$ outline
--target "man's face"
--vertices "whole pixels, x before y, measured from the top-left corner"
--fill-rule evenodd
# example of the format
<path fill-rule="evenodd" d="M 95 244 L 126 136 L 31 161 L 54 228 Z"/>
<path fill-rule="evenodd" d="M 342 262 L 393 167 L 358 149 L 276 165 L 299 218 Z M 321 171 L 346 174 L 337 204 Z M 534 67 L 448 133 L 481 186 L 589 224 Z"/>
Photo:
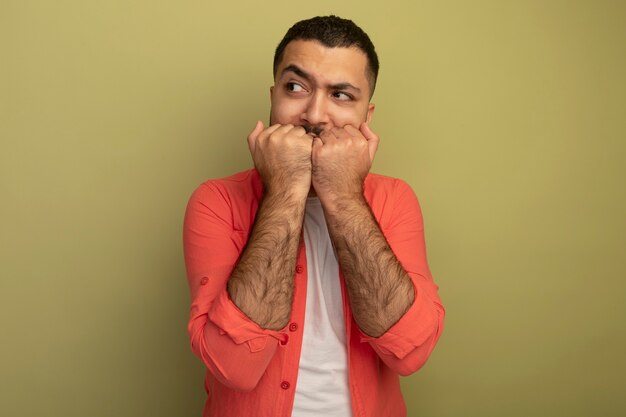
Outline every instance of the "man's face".
<path fill-rule="evenodd" d="M 358 48 L 329 48 L 316 41 L 297 40 L 289 43 L 285 49 L 282 61 L 278 65 L 274 87 L 270 88 L 271 98 L 271 106 L 270 123 L 301 125 L 312 135 L 320 135 L 323 131 L 336 127 L 342 128 L 348 124 L 358 128 L 364 122 L 370 120 L 374 110 L 374 105 L 369 103 L 370 89 L 366 73 L 367 65 L 367 56 Z"/>

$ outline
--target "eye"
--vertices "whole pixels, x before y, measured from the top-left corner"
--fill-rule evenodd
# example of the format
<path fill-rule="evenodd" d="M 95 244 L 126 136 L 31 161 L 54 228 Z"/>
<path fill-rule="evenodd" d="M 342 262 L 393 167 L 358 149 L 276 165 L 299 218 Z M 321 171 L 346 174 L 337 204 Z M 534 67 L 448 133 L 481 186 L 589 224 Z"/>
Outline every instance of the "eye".
<path fill-rule="evenodd" d="M 292 82 L 288 82 L 286 85 L 286 89 L 291 92 L 300 92 L 304 91 L 304 88 L 300 84 Z"/>
<path fill-rule="evenodd" d="M 351 95 L 344 92 L 338 91 L 337 91 L 333 93 L 332 96 L 341 101 L 348 101 L 353 100 L 353 97 Z"/>

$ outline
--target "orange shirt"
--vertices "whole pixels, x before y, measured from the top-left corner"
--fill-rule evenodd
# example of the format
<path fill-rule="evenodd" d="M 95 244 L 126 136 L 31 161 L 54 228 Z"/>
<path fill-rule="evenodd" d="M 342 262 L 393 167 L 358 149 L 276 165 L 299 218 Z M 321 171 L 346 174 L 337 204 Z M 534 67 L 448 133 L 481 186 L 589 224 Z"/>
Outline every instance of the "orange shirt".
<path fill-rule="evenodd" d="M 290 324 L 278 332 L 261 328 L 236 307 L 227 294 L 226 283 L 247 241 L 263 192 L 261 179 L 255 170 L 248 170 L 223 179 L 206 181 L 191 196 L 185 217 L 184 232 L 185 261 L 192 300 L 188 329 L 193 352 L 206 364 L 205 389 L 208 395 L 203 416 L 255 417 L 291 417 L 298 372 L 306 297 L 307 266 L 304 245 L 300 244 L 294 276 L 294 293 Z M 346 332 L 350 392 L 354 417 L 406 416 L 406 409 L 400 389 L 398 375 L 410 375 L 424 364 L 434 347 L 443 329 L 444 310 L 427 264 L 421 210 L 413 192 L 404 181 L 369 173 L 364 183 L 364 195 L 387 241 L 414 284 L 416 300 L 399 321 L 380 337 L 374 339 L 362 333 L 352 317 L 342 276 L 341 281 Z"/>

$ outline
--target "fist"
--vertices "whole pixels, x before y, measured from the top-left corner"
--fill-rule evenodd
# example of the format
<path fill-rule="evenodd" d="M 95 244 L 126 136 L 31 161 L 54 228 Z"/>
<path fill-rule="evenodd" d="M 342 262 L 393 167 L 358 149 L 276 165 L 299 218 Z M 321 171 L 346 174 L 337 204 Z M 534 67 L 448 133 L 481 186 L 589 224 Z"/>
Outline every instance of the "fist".
<path fill-rule="evenodd" d="M 356 195 L 362 195 L 363 182 L 370 169 L 378 146 L 379 138 L 369 127 L 367 123 L 363 123 L 359 129 L 347 124 L 344 128 L 334 128 L 323 133 L 319 138 L 315 138 L 312 147 L 312 184 L 318 196 L 323 200 L 329 198 L 349 198 Z"/>
<path fill-rule="evenodd" d="M 266 129 L 260 120 L 248 137 L 248 145 L 255 167 L 260 174 L 267 192 L 274 193 L 290 193 L 295 192 L 307 196 L 311 186 L 311 161 L 312 139 L 301 126 L 275 124 Z"/>

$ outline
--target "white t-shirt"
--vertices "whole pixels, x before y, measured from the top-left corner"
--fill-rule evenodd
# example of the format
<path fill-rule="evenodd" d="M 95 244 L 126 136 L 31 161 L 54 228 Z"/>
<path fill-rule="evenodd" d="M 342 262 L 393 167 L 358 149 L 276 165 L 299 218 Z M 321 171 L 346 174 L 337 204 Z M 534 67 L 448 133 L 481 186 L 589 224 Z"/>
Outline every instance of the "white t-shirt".
<path fill-rule="evenodd" d="M 306 204 L 306 209 L 303 229 L 307 261 L 307 283 L 306 306 L 303 332 L 303 340 L 292 417 L 352 417 L 350 393 L 348 383 L 348 374 L 345 327 L 341 288 L 339 278 L 339 266 L 329 235 L 321 203 L 317 197 L 308 197 Z"/>

